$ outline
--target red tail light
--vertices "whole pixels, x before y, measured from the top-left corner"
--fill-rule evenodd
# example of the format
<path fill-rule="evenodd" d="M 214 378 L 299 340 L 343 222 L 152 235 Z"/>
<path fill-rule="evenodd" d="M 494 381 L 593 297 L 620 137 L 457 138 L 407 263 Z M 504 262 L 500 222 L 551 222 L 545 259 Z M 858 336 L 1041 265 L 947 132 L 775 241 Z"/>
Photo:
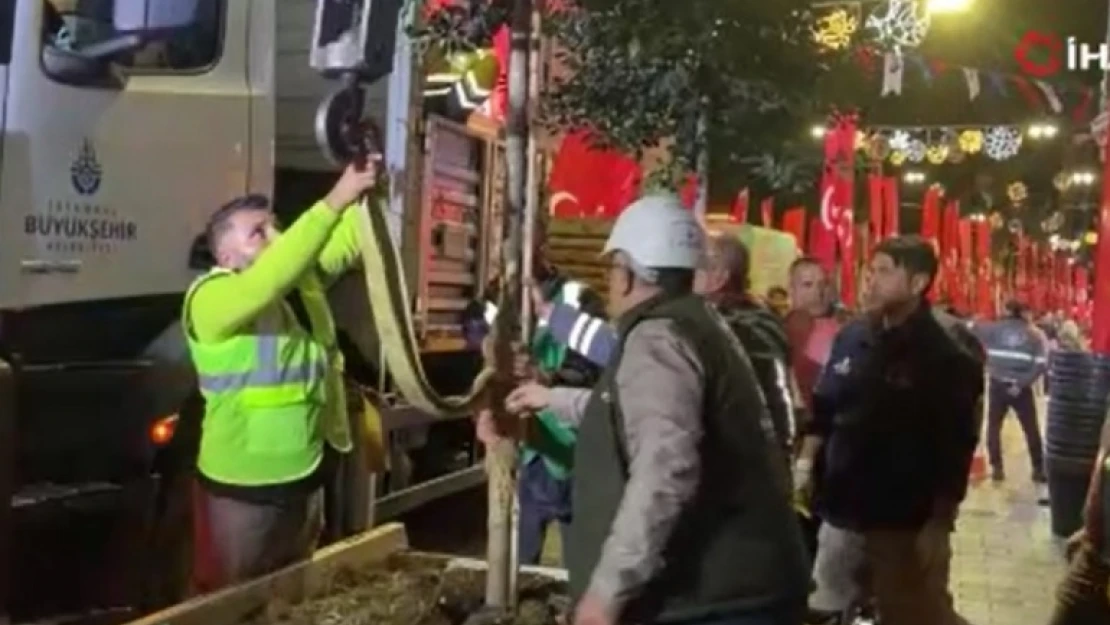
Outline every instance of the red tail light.
<path fill-rule="evenodd" d="M 164 446 L 171 442 L 175 434 L 179 416 L 175 414 L 160 418 L 152 424 L 149 431 L 149 435 L 151 442 L 158 446 Z"/>

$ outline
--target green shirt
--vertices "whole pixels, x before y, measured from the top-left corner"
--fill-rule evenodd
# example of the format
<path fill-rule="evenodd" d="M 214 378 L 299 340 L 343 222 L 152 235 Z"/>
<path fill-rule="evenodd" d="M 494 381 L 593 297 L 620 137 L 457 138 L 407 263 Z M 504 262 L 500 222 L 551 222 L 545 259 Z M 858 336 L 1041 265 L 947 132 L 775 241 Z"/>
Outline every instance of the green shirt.
<path fill-rule="evenodd" d="M 538 456 L 543 460 L 551 476 L 558 480 L 569 480 L 573 465 L 574 447 L 576 440 L 576 430 L 563 424 L 551 411 L 542 411 L 537 416 L 534 423 L 534 433 L 522 450 L 522 460 L 524 464 L 530 463 Z M 531 346 L 532 354 L 542 373 L 549 374 L 557 372 L 562 366 L 566 358 L 567 348 L 555 340 L 547 329 L 542 327 L 537 330 Z M 564 302 L 562 290 L 557 299 L 564 303 L 574 302 Z"/>

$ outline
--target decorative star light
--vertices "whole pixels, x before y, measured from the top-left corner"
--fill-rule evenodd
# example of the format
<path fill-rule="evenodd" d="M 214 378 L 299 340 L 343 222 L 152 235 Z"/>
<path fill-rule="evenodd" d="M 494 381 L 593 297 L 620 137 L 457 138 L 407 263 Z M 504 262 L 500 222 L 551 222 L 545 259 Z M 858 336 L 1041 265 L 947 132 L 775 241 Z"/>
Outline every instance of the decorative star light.
<path fill-rule="evenodd" d="M 818 20 L 813 32 L 814 38 L 817 43 L 828 50 L 839 50 L 847 48 L 850 44 L 852 37 L 858 30 L 858 20 L 845 9 L 838 9 L 822 17 Z"/>
<path fill-rule="evenodd" d="M 998 126 L 989 129 L 985 134 L 983 140 L 984 153 L 991 159 L 1000 161 L 1015 157 L 1020 150 L 1022 139 L 1022 132 L 1014 127 Z"/>
<path fill-rule="evenodd" d="M 1019 181 L 1011 184 L 1007 187 L 1007 194 L 1012 203 L 1017 204 L 1023 202 L 1028 196 L 1028 191 L 1025 184 Z"/>
<path fill-rule="evenodd" d="M 1063 191 L 1070 187 L 1070 175 L 1066 172 L 1058 172 L 1053 179 L 1053 186 L 1059 191 Z"/>
<path fill-rule="evenodd" d="M 916 48 L 922 44 L 928 32 L 931 20 L 928 12 L 921 10 L 916 0 L 888 0 L 885 4 L 871 13 L 866 20 L 865 27 L 872 32 L 880 46 L 899 51 L 903 48 Z"/>
<path fill-rule="evenodd" d="M 894 166 L 899 166 L 905 163 L 907 156 L 906 151 L 895 150 L 890 153 L 889 159 L 890 163 Z"/>
<path fill-rule="evenodd" d="M 907 156 L 910 161 L 914 163 L 920 163 L 926 158 L 927 148 L 926 144 L 921 139 L 913 139 L 910 143 L 907 149 Z"/>
<path fill-rule="evenodd" d="M 903 130 L 896 130 L 890 138 L 889 145 L 892 150 L 901 151 L 905 151 L 908 149 L 912 139 L 909 133 Z"/>
<path fill-rule="evenodd" d="M 969 154 L 974 154 L 978 153 L 982 150 L 984 137 L 982 131 L 978 130 L 965 130 L 959 136 L 959 146 L 962 151 Z"/>
<path fill-rule="evenodd" d="M 949 145 L 941 143 L 928 146 L 926 150 L 926 160 L 930 163 L 936 165 L 942 164 L 948 159 L 949 153 Z"/>

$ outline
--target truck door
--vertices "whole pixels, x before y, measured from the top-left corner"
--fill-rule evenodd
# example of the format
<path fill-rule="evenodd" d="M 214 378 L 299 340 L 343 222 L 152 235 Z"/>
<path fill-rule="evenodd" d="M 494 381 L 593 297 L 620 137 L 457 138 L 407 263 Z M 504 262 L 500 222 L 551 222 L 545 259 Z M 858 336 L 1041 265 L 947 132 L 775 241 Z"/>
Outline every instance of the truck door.
<path fill-rule="evenodd" d="M 17 37 L 9 79 L 17 86 L 9 99 L 4 165 L 0 182 L 0 286 L 0 307 L 22 307 L 181 292 L 192 276 L 186 264 L 190 246 L 212 209 L 247 189 L 250 94 L 247 83 L 250 1 L 204 0 L 201 23 L 167 41 L 155 41 L 117 61 L 100 80 L 61 74 L 47 59 L 51 48 L 84 48 L 110 36 L 114 0 L 22 0 L 17 3 Z"/>

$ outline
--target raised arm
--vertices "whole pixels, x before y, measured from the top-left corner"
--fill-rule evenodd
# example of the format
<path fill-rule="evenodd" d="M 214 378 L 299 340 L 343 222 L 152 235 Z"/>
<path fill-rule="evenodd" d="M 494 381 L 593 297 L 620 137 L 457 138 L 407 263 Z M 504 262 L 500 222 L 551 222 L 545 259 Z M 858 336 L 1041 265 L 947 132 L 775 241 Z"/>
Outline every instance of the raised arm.
<path fill-rule="evenodd" d="M 196 289 L 188 303 L 190 326 L 189 330 L 197 340 L 204 342 L 225 340 L 250 323 L 266 308 L 282 298 L 316 262 L 317 258 L 340 219 L 340 213 L 321 201 L 307 211 L 286 231 L 270 244 L 248 268 L 205 281 Z"/>
<path fill-rule="evenodd" d="M 337 227 L 345 208 L 364 192 L 376 184 L 376 163 L 362 171 L 348 167 L 327 196 L 302 214 L 287 231 L 278 236 L 246 267 L 238 271 L 207 280 L 196 289 L 188 302 L 189 331 L 199 341 L 217 341 L 226 339 L 254 320 L 265 308 L 286 295 L 309 269 L 314 267 Z"/>

